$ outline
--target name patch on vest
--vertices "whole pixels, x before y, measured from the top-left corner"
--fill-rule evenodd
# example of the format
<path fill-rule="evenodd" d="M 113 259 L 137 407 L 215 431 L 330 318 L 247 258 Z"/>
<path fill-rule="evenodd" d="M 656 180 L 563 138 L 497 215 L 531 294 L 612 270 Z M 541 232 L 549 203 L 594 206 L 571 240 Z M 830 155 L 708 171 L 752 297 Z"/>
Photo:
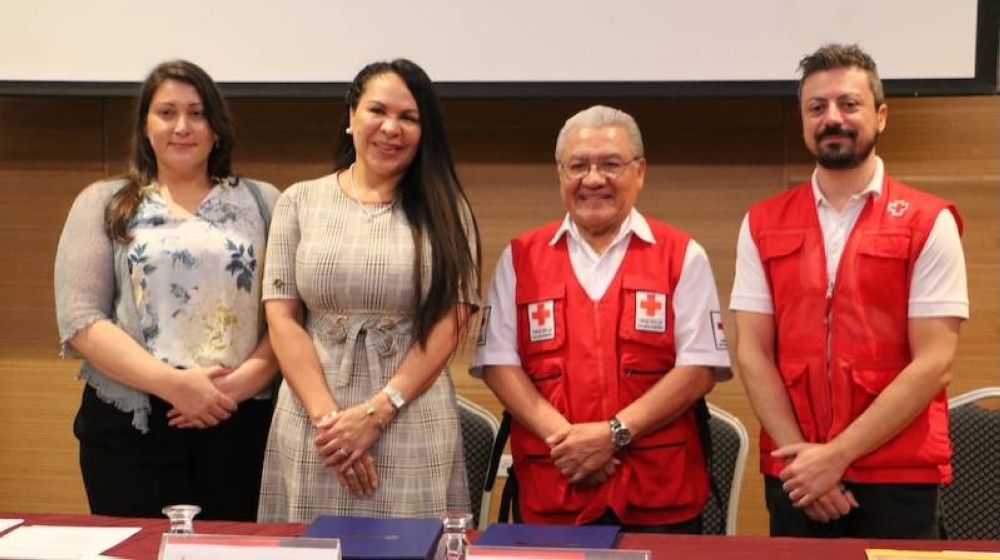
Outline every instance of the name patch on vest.
<path fill-rule="evenodd" d="M 714 310 L 710 312 L 710 318 L 713 329 L 713 335 L 715 346 L 717 350 L 727 350 L 728 347 L 723 328 L 722 316 L 721 311 Z"/>
<path fill-rule="evenodd" d="M 477 346 L 485 346 L 487 339 L 487 333 L 491 311 L 491 306 L 488 305 L 483 307 L 481 315 L 481 320 L 479 332 L 477 340 Z"/>
<path fill-rule="evenodd" d="M 635 323 L 634 327 L 636 331 L 666 333 L 667 322 L 666 315 L 667 297 L 665 293 L 642 291 L 636 291 L 636 298 Z"/>
<path fill-rule="evenodd" d="M 554 300 L 545 300 L 539 302 L 531 303 L 527 307 L 530 341 L 535 342 L 550 340 L 555 339 Z"/>

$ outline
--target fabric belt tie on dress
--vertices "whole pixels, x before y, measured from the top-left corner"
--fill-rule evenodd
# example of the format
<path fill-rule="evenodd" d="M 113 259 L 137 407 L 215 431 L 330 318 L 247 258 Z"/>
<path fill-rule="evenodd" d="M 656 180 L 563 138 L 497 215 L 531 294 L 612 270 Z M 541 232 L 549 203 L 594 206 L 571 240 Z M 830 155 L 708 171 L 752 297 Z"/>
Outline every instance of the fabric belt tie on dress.
<path fill-rule="evenodd" d="M 393 355 L 397 350 L 396 338 L 393 334 L 400 321 L 389 316 L 353 316 L 339 315 L 334 321 L 330 333 L 336 342 L 344 344 L 344 351 L 336 382 L 336 388 L 342 388 L 348 385 L 358 342 L 363 340 L 364 350 L 368 361 L 372 393 L 378 392 L 384 384 L 381 359 Z"/>

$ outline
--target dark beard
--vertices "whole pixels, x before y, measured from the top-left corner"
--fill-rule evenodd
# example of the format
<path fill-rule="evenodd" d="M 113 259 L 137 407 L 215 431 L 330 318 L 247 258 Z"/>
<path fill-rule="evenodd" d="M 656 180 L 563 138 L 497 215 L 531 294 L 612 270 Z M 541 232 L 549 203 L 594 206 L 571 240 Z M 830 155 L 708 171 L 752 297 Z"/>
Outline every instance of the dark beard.
<path fill-rule="evenodd" d="M 818 165 L 828 170 L 839 170 L 852 169 L 857 167 L 870 156 L 878 140 L 878 132 L 876 132 L 870 144 L 859 146 L 855 143 L 855 149 L 844 146 L 848 140 L 833 145 L 837 147 L 833 149 L 821 147 L 821 142 L 826 136 L 835 135 L 847 136 L 850 141 L 856 141 L 858 135 L 857 131 L 837 126 L 832 126 L 826 128 L 816 135 L 817 152 L 816 156 Z"/>

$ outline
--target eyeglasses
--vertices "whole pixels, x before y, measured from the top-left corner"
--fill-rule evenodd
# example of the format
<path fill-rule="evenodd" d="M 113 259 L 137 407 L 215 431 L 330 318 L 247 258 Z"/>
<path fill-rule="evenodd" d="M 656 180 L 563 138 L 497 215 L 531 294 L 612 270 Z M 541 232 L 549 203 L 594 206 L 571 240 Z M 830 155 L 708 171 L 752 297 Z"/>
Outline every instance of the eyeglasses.
<path fill-rule="evenodd" d="M 594 163 L 583 161 L 573 161 L 569 163 L 559 163 L 558 167 L 570 180 L 579 180 L 589 175 L 592 169 L 596 168 L 597 173 L 608 179 L 616 179 L 622 176 L 630 165 L 642 158 L 637 156 L 627 161 L 615 159 L 604 160 Z"/>

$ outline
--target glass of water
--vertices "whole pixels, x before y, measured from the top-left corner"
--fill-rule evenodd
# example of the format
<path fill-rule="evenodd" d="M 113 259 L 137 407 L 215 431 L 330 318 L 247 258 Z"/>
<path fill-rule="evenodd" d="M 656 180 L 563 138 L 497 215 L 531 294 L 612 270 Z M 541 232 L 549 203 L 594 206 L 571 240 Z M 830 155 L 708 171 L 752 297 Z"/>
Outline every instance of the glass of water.
<path fill-rule="evenodd" d="M 473 524 L 473 515 L 465 511 L 448 511 L 442 519 L 443 529 L 436 556 L 436 560 L 465 560 L 468 543 L 466 532 Z"/>
<path fill-rule="evenodd" d="M 184 504 L 166 506 L 162 511 L 169 519 L 169 534 L 194 534 L 193 525 L 193 519 L 201 510 L 200 506 Z"/>

